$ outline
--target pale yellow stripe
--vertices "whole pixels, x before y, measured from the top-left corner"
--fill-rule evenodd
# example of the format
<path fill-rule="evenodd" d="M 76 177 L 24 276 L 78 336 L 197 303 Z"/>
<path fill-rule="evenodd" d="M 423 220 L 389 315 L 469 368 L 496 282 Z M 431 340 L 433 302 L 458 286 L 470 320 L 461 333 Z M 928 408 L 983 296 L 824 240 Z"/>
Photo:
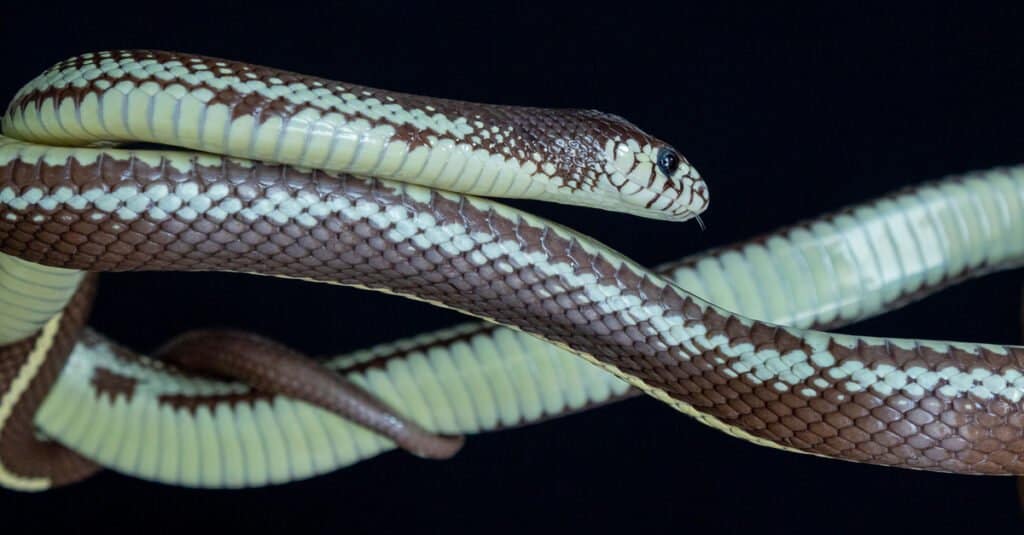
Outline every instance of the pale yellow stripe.
<path fill-rule="evenodd" d="M 45 324 L 30 354 L 0 401 L 0 430 L 4 427 L 10 417 L 17 402 L 28 388 L 32 380 L 38 372 L 52 346 L 64 313 L 58 313 Z M 19 476 L 9 471 L 0 461 L 0 485 L 13 489 L 27 491 L 41 491 L 50 487 L 51 483 L 50 478 L 40 477 L 35 478 Z"/>

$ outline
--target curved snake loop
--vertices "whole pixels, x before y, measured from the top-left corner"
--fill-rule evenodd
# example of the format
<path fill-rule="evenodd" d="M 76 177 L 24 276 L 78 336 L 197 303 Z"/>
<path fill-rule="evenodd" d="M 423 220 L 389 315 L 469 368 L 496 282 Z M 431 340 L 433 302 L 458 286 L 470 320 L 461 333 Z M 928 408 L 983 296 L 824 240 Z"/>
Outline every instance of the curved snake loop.
<path fill-rule="evenodd" d="M 496 327 L 468 327 L 384 357 L 373 351 L 332 366 L 406 413 L 429 430 L 453 434 L 525 421 L 625 395 L 625 385 L 579 363 L 567 364 L 561 353 L 574 353 L 707 424 L 760 445 L 862 462 L 954 472 L 1016 474 L 1024 472 L 1021 349 L 1009 346 L 853 337 L 805 329 L 844 323 L 906 302 L 962 278 L 1020 263 L 1024 177 L 1018 169 L 973 175 L 913 190 L 681 264 L 673 272 L 678 284 L 660 277 L 585 236 L 490 201 L 449 192 L 544 198 L 681 221 L 707 207 L 707 188 L 689 164 L 671 148 L 617 117 L 593 112 L 477 105 L 373 90 L 232 62 L 172 53 L 130 51 L 84 55 L 56 65 L 19 92 L 4 118 L 0 162 L 0 251 L 17 287 L 4 290 L 13 321 L 4 322 L 5 341 L 32 340 L 0 404 L 0 417 L 28 390 L 41 390 L 33 376 L 61 335 L 62 313 L 86 271 L 215 270 L 255 273 L 371 288 L 447 306 L 543 338 L 547 343 Z M 318 409 L 233 383 L 183 378 L 174 368 L 130 355 L 87 331 L 34 421 L 48 435 L 116 469 L 164 481 L 207 486 L 251 485 L 297 478 L 352 462 L 386 448 L 388 441 L 348 429 L 355 451 L 341 451 Z M 487 342 L 500 354 L 516 343 L 554 369 L 562 381 L 509 368 L 506 376 L 479 371 Z M 54 146 L 143 140 L 226 154 L 245 160 L 187 153 Z M 11 473 L 8 457 L 1 457 L 0 483 L 17 488 L 42 488 L 59 480 L 36 472 Z M 248 338 L 198 336 L 182 346 L 200 353 L 219 339 L 234 347 Z M 146 444 L 161 437 L 177 442 L 173 462 Z M 587 393 L 559 404 L 550 393 L 561 386 Z M 419 401 L 447 400 L 448 410 L 429 413 Z M 122 414 L 80 413 L 85 406 L 114 406 Z M 259 382 L 239 371 L 246 363 L 230 357 L 226 372 Z M 490 407 L 482 400 L 480 378 L 488 380 Z"/>

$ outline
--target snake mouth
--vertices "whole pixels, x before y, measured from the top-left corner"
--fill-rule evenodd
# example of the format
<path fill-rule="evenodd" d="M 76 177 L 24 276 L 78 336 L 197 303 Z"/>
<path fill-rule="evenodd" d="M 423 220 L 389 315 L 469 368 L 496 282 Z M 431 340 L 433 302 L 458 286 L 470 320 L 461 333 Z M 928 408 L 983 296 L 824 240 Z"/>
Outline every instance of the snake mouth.
<path fill-rule="evenodd" d="M 699 214 L 689 209 L 680 209 L 682 210 L 673 211 L 670 218 L 665 218 L 675 222 L 686 222 L 692 220 L 696 220 L 697 223 L 702 231 L 705 230 L 706 226 L 701 218 Z"/>

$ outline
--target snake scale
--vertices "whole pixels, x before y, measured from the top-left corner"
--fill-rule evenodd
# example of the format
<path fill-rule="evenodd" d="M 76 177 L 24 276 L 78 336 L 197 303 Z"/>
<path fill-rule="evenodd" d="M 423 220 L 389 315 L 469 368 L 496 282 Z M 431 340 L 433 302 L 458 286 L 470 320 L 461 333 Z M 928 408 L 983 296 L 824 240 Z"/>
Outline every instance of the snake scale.
<path fill-rule="evenodd" d="M 147 479 L 192 486 L 235 487 L 287 481 L 338 468 L 397 445 L 424 457 L 445 458 L 458 449 L 463 433 L 518 425 L 643 392 L 727 433 L 761 445 L 838 459 L 920 469 L 977 474 L 1024 474 L 1024 380 L 1020 347 L 859 337 L 819 331 L 897 307 L 967 277 L 1016 266 L 1022 257 L 1024 169 L 1012 168 L 952 177 L 666 266 L 658 274 L 567 228 L 479 197 L 536 198 L 682 222 L 699 215 L 708 205 L 707 185 L 678 151 L 617 116 L 598 112 L 483 105 L 382 91 L 221 59 L 156 51 L 118 51 L 81 55 L 55 65 L 19 91 L 3 118 L 0 151 L 0 291 L 0 485 L 33 491 L 82 479 L 102 465 Z M 275 342 L 244 333 L 213 331 L 189 333 L 161 348 L 158 360 L 132 353 L 84 326 L 95 285 L 93 272 L 131 270 L 231 271 L 362 287 L 438 304 L 488 321 L 344 356 L 319 365 Z M 137 141 L 197 151 L 112 148 Z"/>

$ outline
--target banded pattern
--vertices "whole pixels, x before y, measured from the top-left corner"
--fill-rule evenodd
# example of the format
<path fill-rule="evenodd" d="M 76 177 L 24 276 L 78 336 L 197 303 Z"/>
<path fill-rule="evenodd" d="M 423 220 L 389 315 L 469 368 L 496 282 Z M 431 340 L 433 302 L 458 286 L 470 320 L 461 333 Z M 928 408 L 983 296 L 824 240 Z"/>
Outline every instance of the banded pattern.
<path fill-rule="evenodd" d="M 8 136 L 36 143 L 78 145 L 99 141 L 149 141 L 233 156 L 386 178 L 484 196 L 533 198 L 643 214 L 651 218 L 686 220 L 707 206 L 707 190 L 696 170 L 680 157 L 670 176 L 659 171 L 654 161 L 666 145 L 619 117 L 590 110 L 562 110 L 484 105 L 390 92 L 214 58 L 154 51 L 121 51 L 82 55 L 58 64 L 27 84 L 14 98 L 1 125 Z"/>
<path fill-rule="evenodd" d="M 40 143 L 88 144 L 145 140 L 211 151 L 210 139 L 224 140 L 223 152 L 309 164 L 313 154 L 323 154 L 327 169 L 392 174 L 405 180 L 508 196 L 537 196 L 616 209 L 638 210 L 669 219 L 686 219 L 707 204 L 706 190 L 695 171 L 673 150 L 620 118 L 594 111 L 552 110 L 477 105 L 374 90 L 245 64 L 166 52 L 127 51 L 89 54 L 60 63 L 19 91 L 2 120 L 5 133 Z M 281 224 L 298 212 L 295 200 L 278 206 L 273 200 L 243 207 L 236 197 L 215 207 L 210 199 L 223 200 L 223 188 L 196 196 L 194 184 L 139 192 L 124 189 L 105 196 L 96 190 L 74 192 L 61 185 L 63 177 L 53 173 L 45 178 L 56 189 L 3 190 L 1 201 L 18 211 L 37 204 L 45 209 L 91 205 L 104 211 L 117 204 L 116 217 L 129 221 L 145 209 L 150 220 L 163 221 L 173 214 L 191 221 L 208 214 L 221 219 L 241 209 L 241 217 L 265 216 Z M 28 185 L 37 171 L 18 167 L 42 150 L 52 169 L 74 174 L 92 165 L 99 179 L 109 171 L 105 159 L 124 160 L 129 153 L 51 149 L 0 136 L 0 159 L 14 185 Z M 66 252 L 88 254 L 97 250 L 79 239 L 104 219 L 96 212 L 84 221 L 63 220 L 52 226 L 42 214 L 31 218 L 46 227 L 44 239 Z M 164 152 L 132 154 L 129 159 L 168 165 L 186 174 L 201 157 Z M 21 329 L 10 336 L 28 335 L 54 303 L 38 298 L 31 306 L 19 303 Z M 337 210 L 322 204 L 308 208 L 322 213 Z M 151 137 L 134 136 L 145 124 Z M 18 216 L 8 211 L 6 221 L 17 223 Z M 654 165 L 655 156 L 671 163 Z M 239 168 L 247 167 L 246 161 L 234 161 Z M 482 120 L 502 125 L 487 127 Z"/>
<path fill-rule="evenodd" d="M 435 123 L 419 123 L 394 111 L 373 118 L 350 88 L 334 83 L 317 94 L 313 79 L 205 58 L 150 52 L 123 52 L 76 58 L 58 65 L 19 93 L 3 121 L 4 131 L 31 142 L 82 143 L 139 139 L 284 162 L 275 164 L 183 153 L 53 148 L 9 139 L 0 144 L 0 251 L 46 265 L 77 270 L 225 270 L 295 278 L 381 290 L 445 306 L 537 335 L 614 373 L 640 389 L 717 428 L 757 444 L 856 461 L 968 473 L 1024 473 L 1024 423 L 1020 411 L 1022 348 L 989 345 L 855 337 L 777 325 L 731 312 L 660 277 L 583 235 L 490 201 L 394 182 L 417 149 L 413 178 L 436 187 L 452 187 L 470 160 L 467 150 L 489 151 L 451 118 L 478 110 L 511 129 L 488 153 L 502 169 L 486 178 L 495 185 L 529 165 L 505 157 L 520 143 L 540 153 L 541 173 L 531 173 L 512 196 L 530 196 L 539 176 L 546 190 L 579 193 L 576 201 L 668 219 L 691 218 L 708 204 L 703 184 L 678 154 L 620 119 L 602 114 L 496 107 L 437 101 Z M 715 260 L 684 263 L 679 276 L 697 273 L 708 293 L 739 288 L 730 305 L 755 307 L 793 322 L 843 322 L 968 275 L 1019 263 L 1021 175 L 1017 170 L 970 177 L 939 195 L 927 187 L 904 197 L 909 216 L 880 205 L 720 254 Z M 176 460 L 166 476 L 200 480 L 214 471 Z M 774 292 L 746 274 L 792 286 L 788 293 Z M 416 97 L 394 96 L 398 110 L 416 109 Z M 843 236 L 838 243 L 820 242 L 832 226 Z M 369 170 L 377 178 L 361 178 L 336 172 Z M 737 281 L 715 280 L 717 266 Z M 974 248 L 976 239 L 991 239 L 989 249 Z M 594 170 L 593 180 L 567 175 Z M 359 93 L 371 99 L 386 96 L 367 89 Z M 368 135 L 363 122 L 382 127 Z M 129 380 L 114 388 L 122 398 Z M 327 169 L 305 169 L 326 161 Z M 860 289 L 851 301 L 848 286 Z"/>
<path fill-rule="evenodd" d="M 110 469 L 142 478 L 181 485 L 209 487 L 256 486 L 298 480 L 346 466 L 395 447 L 389 440 L 326 411 L 286 398 L 255 393 L 244 385 L 190 377 L 155 360 L 130 353 L 92 332 L 73 351 L 60 379 L 35 418 L 41 431 Z M 431 430 L 448 433 L 474 433 L 510 427 L 578 410 L 625 396 L 627 384 L 579 359 L 567 359 L 550 344 L 506 330 L 494 334 L 467 326 L 398 344 L 406 349 L 396 356 L 394 345 L 379 347 L 331 360 L 329 367 L 372 392 L 394 408 Z"/>
<path fill-rule="evenodd" d="M 232 240 L 229 247 L 204 246 L 220 234 L 254 237 L 261 220 L 203 218 L 212 228 L 193 239 L 183 254 L 167 247 L 148 254 L 125 246 L 154 241 L 132 237 L 145 229 L 175 233 L 197 230 L 196 225 L 179 228 L 123 221 L 91 235 L 98 254 L 71 255 L 54 248 L 31 251 L 12 238 L 0 243 L 0 248 L 33 260 L 84 270 L 162 269 L 225 270 L 269 273 L 381 288 L 448 305 L 534 331 L 591 355 L 638 386 L 663 397 L 683 411 L 750 441 L 779 445 L 744 429 L 748 427 L 789 447 L 791 442 L 808 450 L 881 462 L 936 466 L 949 458 L 931 459 L 912 446 L 899 455 L 877 445 L 866 431 L 852 436 L 874 452 L 865 452 L 847 438 L 826 441 L 807 429 L 804 421 L 787 417 L 785 425 L 776 412 L 794 409 L 777 399 L 807 407 L 817 397 L 836 410 L 835 422 L 846 423 L 840 407 L 863 405 L 865 399 L 887 397 L 907 385 L 906 395 L 935 401 L 923 383 L 937 376 L 950 380 L 937 403 L 942 412 L 956 399 L 984 392 L 982 381 L 994 375 L 993 403 L 1012 394 L 1017 387 L 1013 354 L 1001 347 L 966 345 L 963 360 L 940 367 L 929 355 L 944 352 L 948 346 L 921 342 L 887 341 L 776 328 L 741 319 L 684 294 L 598 244 L 533 217 L 482 200 L 453 197 L 408 186 L 343 177 L 322 178 L 317 172 L 289 171 L 259 164 L 237 173 L 228 161 L 210 169 L 200 167 L 184 176 L 210 176 L 211 182 L 196 185 L 204 191 L 214 190 L 222 176 L 288 176 L 271 187 L 262 187 L 253 180 L 229 181 L 231 189 L 281 189 L 281 194 L 258 194 L 261 199 L 297 200 L 305 193 L 339 210 L 301 234 L 279 236 L 270 228 L 269 247 Z M 735 404 L 715 404 L 709 396 L 723 396 L 710 381 L 705 389 L 689 376 L 706 367 L 721 378 Z M 168 168 L 147 169 L 144 164 L 131 159 L 124 163 L 159 183 L 180 183 L 185 179 Z M 938 457 L 943 450 L 918 426 L 897 429 Z M 752 407 L 739 390 L 753 388 L 775 397 L 773 409 Z M 13 236 L 37 234 L 30 207 L 16 218 Z M 985 456 L 977 461 L 984 470 L 1013 469 L 1017 454 L 1003 453 L 994 467 Z M 969 354 L 978 351 L 1011 357 L 1002 369 Z M 876 422 L 872 428 L 889 442 L 897 432 Z M 893 366 L 892 351 L 906 351 L 903 366 Z M 110 213 L 87 205 L 84 218 Z M 976 467 L 952 458 L 948 469 Z M 722 415 L 732 420 L 749 419 L 744 426 L 723 423 Z M 666 375 L 665 364 L 678 362 L 681 369 Z M 834 425 L 822 421 L 823 433 L 838 432 Z M 114 172 L 111 179 L 133 180 L 123 172 Z M 318 257 L 319 252 L 338 248 L 343 252 Z M 692 405 L 710 408 L 712 414 L 697 412 Z M 464 221 L 438 227 L 435 221 Z M 884 376 L 897 371 L 903 382 Z M 569 309 L 560 299 L 568 297 L 575 307 Z M 387 252 L 396 244 L 404 253 Z M 552 297 L 532 302 L 533 295 Z"/>
<path fill-rule="evenodd" d="M 684 288 L 712 302 L 727 303 L 755 318 L 800 326 L 847 324 L 895 307 L 936 290 L 961 277 L 1014 266 L 1014 231 L 1024 224 L 1024 211 L 1003 211 L 1003 224 L 994 224 L 993 212 L 969 209 L 1003 196 L 1024 178 L 1024 167 L 954 177 L 925 185 L 659 268 Z M 327 413 L 279 397 L 262 396 L 238 385 L 207 386 L 209 394 L 189 385 L 194 381 L 147 359 L 119 350 L 93 333 L 77 350 L 35 421 L 44 432 L 107 466 L 124 473 L 168 483 L 208 486 L 254 485 L 298 478 L 340 467 L 372 456 L 390 445 L 364 430 Z M 488 324 L 467 325 L 392 343 L 332 359 L 328 366 L 369 389 L 432 431 L 472 433 L 537 421 L 628 396 L 632 392 L 624 382 L 533 336 Z M 871 265 L 882 259 L 870 249 L 856 248 L 873 231 L 877 243 L 899 244 L 896 264 L 905 268 L 885 282 L 863 276 L 868 270 L 842 271 L 826 293 L 805 293 L 802 299 L 770 299 L 772 294 L 741 292 L 753 280 L 773 280 L 767 287 L 789 289 L 808 279 L 805 274 L 819 272 L 851 260 Z M 217 446 L 176 448 L 163 440 L 144 440 L 140 414 L 160 412 L 161 397 L 169 391 L 191 402 L 171 408 L 178 417 L 163 420 L 176 428 L 166 436 L 195 437 L 195 443 Z M 263 452 L 266 444 L 289 444 L 275 465 L 263 455 L 223 454 L 248 448 Z M 925 239 L 918 236 L 939 236 L 939 254 L 921 262 Z M 278 422 L 296 422 L 302 436 L 286 441 L 280 438 Z M 937 232 L 942 228 L 908 224 L 932 211 L 931 220 L 960 232 Z M 93 437 L 126 437 L 119 451 L 117 440 L 86 440 L 84 433 L 91 426 L 100 428 Z M 256 412 L 273 421 L 273 425 L 254 425 Z M 782 270 L 789 258 L 807 269 Z M 197 466 L 175 468 L 181 459 L 193 459 Z M 88 426 L 71 425 L 81 418 L 68 411 L 90 418 Z M 109 388 L 113 377 L 131 388 Z M 946 214 L 961 214 L 951 227 Z M 293 418 L 308 411 L 320 418 Z M 752 299 L 736 301 L 737 295 L 753 295 Z M 218 417 L 229 423 L 213 426 Z"/>

